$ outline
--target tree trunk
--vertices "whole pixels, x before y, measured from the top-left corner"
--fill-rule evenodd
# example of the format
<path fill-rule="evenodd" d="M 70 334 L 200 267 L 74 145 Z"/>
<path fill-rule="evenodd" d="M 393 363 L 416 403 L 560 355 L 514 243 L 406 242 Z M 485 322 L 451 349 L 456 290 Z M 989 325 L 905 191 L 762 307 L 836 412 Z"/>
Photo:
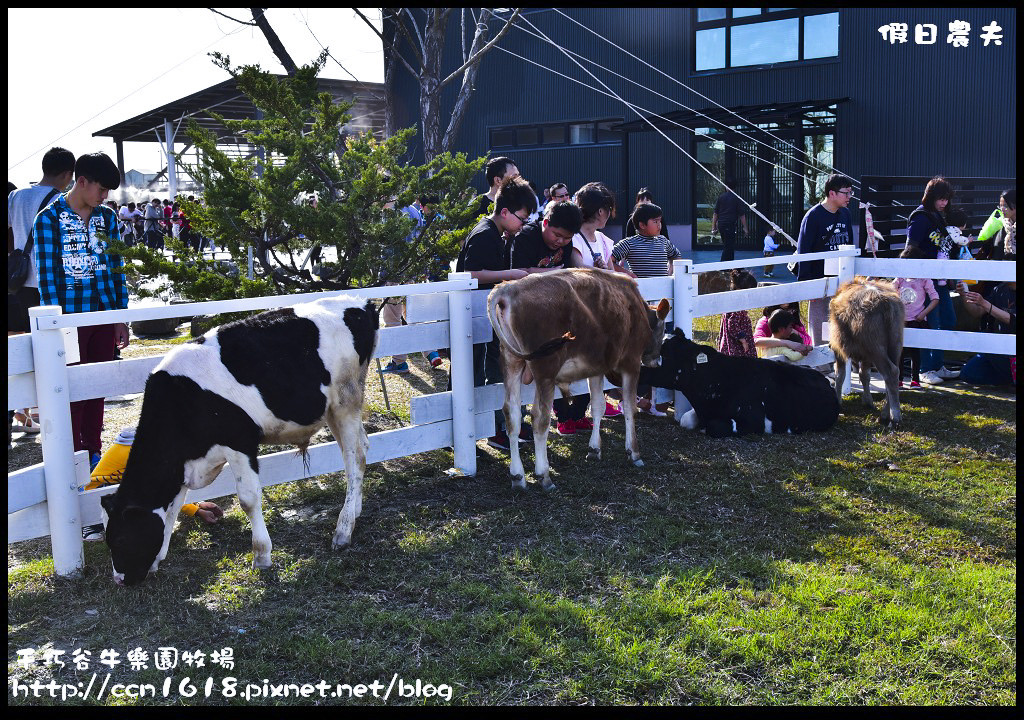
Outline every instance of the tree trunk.
<path fill-rule="evenodd" d="M 265 12 L 267 8 L 255 8 L 250 8 L 254 21 L 260 28 L 274 53 L 285 68 L 289 76 L 294 76 L 298 68 L 290 56 L 276 33 L 265 17 Z"/>

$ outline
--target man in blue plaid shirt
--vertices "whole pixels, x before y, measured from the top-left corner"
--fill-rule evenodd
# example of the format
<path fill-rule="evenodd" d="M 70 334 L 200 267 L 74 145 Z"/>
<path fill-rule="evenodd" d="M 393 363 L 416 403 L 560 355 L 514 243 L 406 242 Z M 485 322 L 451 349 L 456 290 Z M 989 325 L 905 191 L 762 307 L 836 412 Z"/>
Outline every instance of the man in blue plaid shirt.
<path fill-rule="evenodd" d="M 112 160 L 102 152 L 80 156 L 75 163 L 75 183 L 67 195 L 60 195 L 36 217 L 33 228 L 41 305 L 60 305 L 66 314 L 127 308 L 128 297 L 121 256 L 106 252 L 108 241 L 119 239 L 118 221 L 114 212 L 103 204 L 109 191 L 120 186 L 120 173 Z M 129 335 L 127 325 L 120 323 L 77 328 L 81 363 L 110 361 L 114 358 L 115 348 L 127 347 Z M 75 450 L 88 450 L 92 461 L 99 461 L 103 418 L 103 397 L 71 403 L 72 429 Z"/>

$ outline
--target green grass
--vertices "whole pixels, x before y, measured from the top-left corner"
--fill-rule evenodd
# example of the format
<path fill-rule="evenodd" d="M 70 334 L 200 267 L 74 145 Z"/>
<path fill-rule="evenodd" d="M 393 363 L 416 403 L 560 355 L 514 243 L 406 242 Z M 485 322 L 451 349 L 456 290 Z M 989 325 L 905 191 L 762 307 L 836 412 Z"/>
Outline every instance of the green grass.
<path fill-rule="evenodd" d="M 609 420 L 604 430 L 604 461 L 587 462 L 585 436 L 550 438 L 555 493 L 512 493 L 504 456 L 482 448 L 476 478 L 449 478 L 450 450 L 369 466 L 353 548 L 338 554 L 328 549 L 345 487 L 341 474 L 266 489 L 264 511 L 274 544 L 274 569 L 252 571 L 249 524 L 232 498 L 223 524 L 210 528 L 182 521 L 159 573 L 137 589 L 114 586 L 105 544 L 86 544 L 86 572 L 77 580 L 55 578 L 46 542 L 22 543 L 9 549 L 9 675 L 87 682 L 89 674 L 40 666 L 29 672 L 15 665 L 20 648 L 147 649 L 170 645 L 182 650 L 234 648 L 235 669 L 178 667 L 172 680 L 237 677 L 241 683 L 389 682 L 392 676 L 451 686 L 455 704 L 946 704 L 1011 705 L 1016 704 L 1016 414 L 1012 393 L 942 389 L 903 393 L 904 424 L 898 433 L 882 433 L 873 413 L 850 396 L 838 425 L 825 434 L 716 440 L 645 415 L 637 423 L 645 469 L 632 468 L 623 453 L 622 420 Z M 102 704 L 247 704 L 236 698 L 173 695 L 166 700 L 105 700 Z M 166 673 L 117 667 L 111 681 L 162 683 Z M 385 416 L 378 386 L 369 423 L 378 429 L 407 419 L 407 411 Z M 395 408 L 406 380 L 387 378 Z M 270 699 L 247 703 L 314 704 L 314 699 Z M 432 378 L 419 357 L 410 359 L 418 379 Z M 62 704 L 55 700 L 8 698 L 11 704 Z M 373 697 L 323 702 L 381 705 Z M 390 705 L 444 701 L 391 698 Z M 532 449 L 523 458 L 532 471 Z"/>

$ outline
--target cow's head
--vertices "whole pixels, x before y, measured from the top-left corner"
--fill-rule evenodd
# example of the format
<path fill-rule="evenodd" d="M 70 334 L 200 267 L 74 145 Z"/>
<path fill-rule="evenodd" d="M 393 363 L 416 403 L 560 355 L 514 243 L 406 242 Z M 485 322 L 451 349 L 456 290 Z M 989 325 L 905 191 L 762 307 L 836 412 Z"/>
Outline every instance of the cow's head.
<path fill-rule="evenodd" d="M 166 519 L 161 512 L 162 508 L 146 508 L 127 503 L 119 492 L 101 497 L 101 504 L 107 516 L 105 538 L 110 549 L 115 581 L 119 584 L 132 585 L 142 582 L 155 567 L 163 542 Z"/>
<path fill-rule="evenodd" d="M 648 321 L 651 331 L 651 337 L 642 354 L 642 365 L 649 367 L 657 367 L 660 363 L 661 347 L 664 339 L 665 319 L 671 307 L 669 301 L 663 298 L 656 307 L 647 306 Z"/>

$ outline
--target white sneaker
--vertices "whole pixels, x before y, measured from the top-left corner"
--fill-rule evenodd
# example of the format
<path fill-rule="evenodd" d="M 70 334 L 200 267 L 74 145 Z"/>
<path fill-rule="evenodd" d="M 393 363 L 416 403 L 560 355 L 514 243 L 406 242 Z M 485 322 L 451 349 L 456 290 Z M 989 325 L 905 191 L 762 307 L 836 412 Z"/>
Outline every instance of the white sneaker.
<path fill-rule="evenodd" d="M 956 379 L 960 376 L 960 371 L 950 370 L 943 366 L 936 371 L 937 376 L 943 379 Z"/>
<path fill-rule="evenodd" d="M 939 375 L 937 371 L 929 371 L 921 374 L 921 382 L 930 385 L 937 385 L 943 383 L 943 378 Z"/>

